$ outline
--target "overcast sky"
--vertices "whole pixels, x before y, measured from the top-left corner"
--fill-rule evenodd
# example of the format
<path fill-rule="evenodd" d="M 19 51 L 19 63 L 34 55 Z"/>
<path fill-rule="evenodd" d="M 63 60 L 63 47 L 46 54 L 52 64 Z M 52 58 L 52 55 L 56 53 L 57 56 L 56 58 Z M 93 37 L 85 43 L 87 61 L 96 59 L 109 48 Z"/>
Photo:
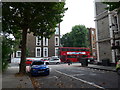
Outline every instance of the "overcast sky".
<path fill-rule="evenodd" d="M 95 28 L 94 15 L 94 0 L 66 0 L 66 5 L 64 6 L 69 8 L 68 9 L 66 12 L 64 18 L 63 16 L 63 20 L 60 25 L 62 26 L 60 26 L 61 30 L 61 35 L 66 34 L 66 33 L 71 31 L 72 27 L 76 25 L 84 25 L 88 28 L 93 27 L 91 28 Z"/>

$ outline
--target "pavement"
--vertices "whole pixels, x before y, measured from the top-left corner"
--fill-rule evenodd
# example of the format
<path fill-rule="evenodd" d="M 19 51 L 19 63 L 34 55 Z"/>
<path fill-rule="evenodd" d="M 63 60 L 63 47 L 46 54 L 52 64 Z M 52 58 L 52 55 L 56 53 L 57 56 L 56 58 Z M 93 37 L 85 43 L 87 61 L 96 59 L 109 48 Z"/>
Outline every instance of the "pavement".
<path fill-rule="evenodd" d="M 28 75 L 20 76 L 19 77 L 16 73 L 20 72 L 19 71 L 19 67 L 17 66 L 9 66 L 7 70 L 6 71 L 2 73 L 2 90 L 11 89 L 20 89 L 18 90 L 22 89 L 26 89 L 24 88 L 30 89 L 34 89 L 33 86 L 33 85 Z"/>
<path fill-rule="evenodd" d="M 116 70 L 115 66 L 104 66 L 100 65 L 88 64 L 88 68 L 91 68 L 100 70 L 111 71 L 116 72 Z"/>
<path fill-rule="evenodd" d="M 89 65 L 85 68 L 97 69 L 100 70 L 111 71 L 116 72 L 116 70 L 115 66 L 106 66 L 93 64 L 87 64 Z M 80 63 L 74 63 L 71 65 L 76 66 L 80 66 L 82 64 Z"/>
<path fill-rule="evenodd" d="M 5 90 L 10 88 L 14 89 L 18 88 L 16 89 L 26 89 L 24 88 L 34 89 L 33 85 L 31 81 L 31 80 L 28 75 L 22 76 L 16 76 L 16 72 L 17 74 L 19 70 L 19 67 L 18 66 L 14 66 L 10 64 L 10 65 L 7 70 L 3 73 L 2 74 L 2 89 Z M 115 71 L 115 66 L 99 66 L 101 65 L 88 64 L 87 68 L 97 69 L 102 70 L 111 71 L 115 72 L 116 70 Z M 74 63 L 70 66 L 80 66 L 80 63 Z"/>

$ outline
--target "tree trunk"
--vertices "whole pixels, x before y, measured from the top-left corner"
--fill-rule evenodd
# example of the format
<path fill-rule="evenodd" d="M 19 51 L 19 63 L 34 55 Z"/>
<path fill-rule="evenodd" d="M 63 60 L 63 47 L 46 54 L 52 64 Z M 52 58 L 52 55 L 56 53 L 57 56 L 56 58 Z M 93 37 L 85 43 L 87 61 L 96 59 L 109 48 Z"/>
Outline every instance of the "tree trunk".
<path fill-rule="evenodd" d="M 43 36 L 41 36 L 41 57 L 43 57 Z"/>
<path fill-rule="evenodd" d="M 21 52 L 21 59 L 20 63 L 19 72 L 21 74 L 25 74 L 26 72 L 26 62 L 25 64 L 26 60 L 26 48 L 27 34 L 27 29 L 23 29 L 22 35 L 22 39 Z"/>

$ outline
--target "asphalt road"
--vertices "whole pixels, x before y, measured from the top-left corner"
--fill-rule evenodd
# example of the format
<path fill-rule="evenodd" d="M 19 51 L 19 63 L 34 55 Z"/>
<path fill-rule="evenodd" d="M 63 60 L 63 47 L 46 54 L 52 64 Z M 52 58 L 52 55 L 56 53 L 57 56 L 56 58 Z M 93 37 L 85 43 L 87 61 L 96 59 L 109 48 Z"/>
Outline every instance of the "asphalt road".
<path fill-rule="evenodd" d="M 118 81 L 120 81 L 120 76 L 117 75 L 116 72 L 108 71 L 104 71 L 100 70 L 90 69 L 85 67 L 81 67 L 81 65 L 75 64 L 70 65 L 70 66 L 66 64 L 60 64 L 58 65 L 49 65 L 50 71 L 50 75 L 47 76 L 43 76 L 31 77 L 31 81 L 32 79 L 35 83 L 36 88 L 99 88 L 103 89 L 110 88 L 118 88 Z"/>

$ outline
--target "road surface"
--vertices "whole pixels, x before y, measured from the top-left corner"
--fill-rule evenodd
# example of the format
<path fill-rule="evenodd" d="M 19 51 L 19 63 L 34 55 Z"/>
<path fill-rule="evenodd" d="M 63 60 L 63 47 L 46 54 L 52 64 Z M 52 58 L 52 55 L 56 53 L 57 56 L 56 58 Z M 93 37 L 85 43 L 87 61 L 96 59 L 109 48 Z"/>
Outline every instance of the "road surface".
<path fill-rule="evenodd" d="M 33 85 L 37 88 L 98 88 L 102 89 L 111 88 L 118 88 L 118 83 L 120 76 L 118 76 L 116 72 L 108 71 L 98 70 L 94 69 L 90 69 L 86 67 L 81 67 L 81 65 L 77 64 L 68 65 L 66 64 L 60 64 L 56 65 L 48 65 L 50 69 L 50 75 L 46 76 L 41 76 L 31 77 L 31 80 L 35 82 L 37 84 Z"/>

